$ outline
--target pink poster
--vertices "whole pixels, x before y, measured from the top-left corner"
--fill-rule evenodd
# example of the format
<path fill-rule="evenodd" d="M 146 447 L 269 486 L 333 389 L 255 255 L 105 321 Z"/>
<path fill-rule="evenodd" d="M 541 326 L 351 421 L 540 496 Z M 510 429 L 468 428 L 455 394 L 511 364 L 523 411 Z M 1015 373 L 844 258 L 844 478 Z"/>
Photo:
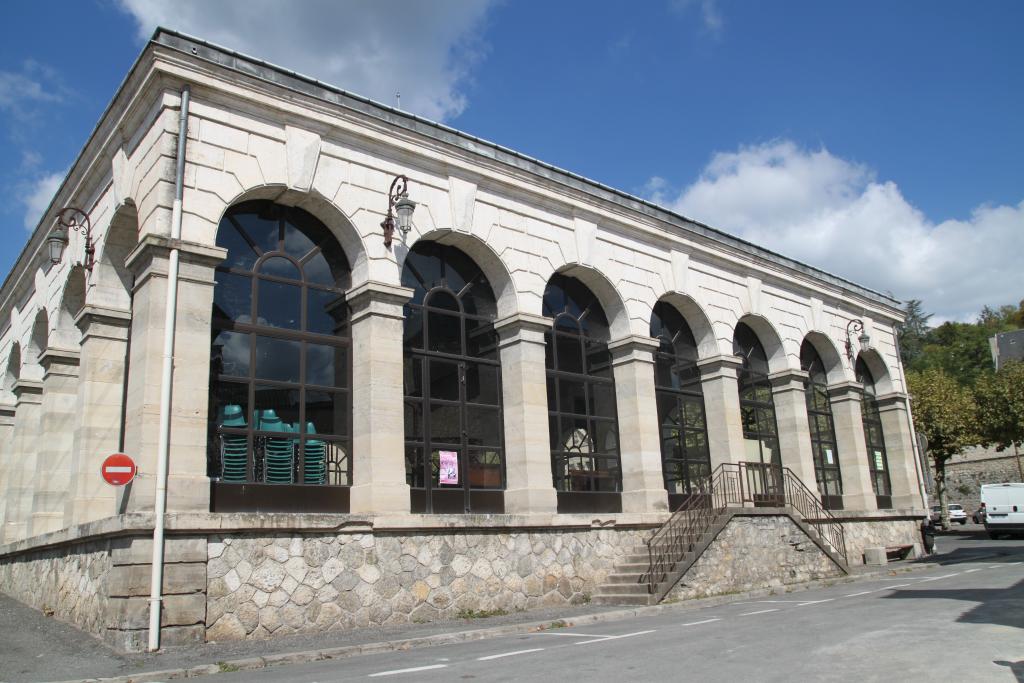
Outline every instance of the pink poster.
<path fill-rule="evenodd" d="M 445 451 L 443 450 L 439 452 L 439 483 L 443 484 L 458 485 L 459 481 L 458 474 L 458 453 L 455 451 Z"/>

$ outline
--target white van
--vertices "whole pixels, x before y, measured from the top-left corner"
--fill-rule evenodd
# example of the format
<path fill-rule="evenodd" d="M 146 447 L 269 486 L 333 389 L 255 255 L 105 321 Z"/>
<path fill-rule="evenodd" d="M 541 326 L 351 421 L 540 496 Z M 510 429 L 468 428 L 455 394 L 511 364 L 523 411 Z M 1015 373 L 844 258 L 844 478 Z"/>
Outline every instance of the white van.
<path fill-rule="evenodd" d="M 1001 534 L 1024 534 L 1024 483 L 982 484 L 980 494 L 981 504 L 985 512 L 985 527 L 991 538 L 996 538 Z"/>

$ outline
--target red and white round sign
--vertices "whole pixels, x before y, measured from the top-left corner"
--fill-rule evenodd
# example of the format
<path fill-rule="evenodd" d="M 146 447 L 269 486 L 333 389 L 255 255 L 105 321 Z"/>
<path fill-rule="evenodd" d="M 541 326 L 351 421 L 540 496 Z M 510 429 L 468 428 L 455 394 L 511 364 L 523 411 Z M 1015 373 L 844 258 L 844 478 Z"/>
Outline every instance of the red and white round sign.
<path fill-rule="evenodd" d="M 104 461 L 101 467 L 101 473 L 104 480 L 109 484 L 117 486 L 124 485 L 132 481 L 137 472 L 137 468 L 131 457 L 123 453 L 116 453 L 107 457 Z"/>

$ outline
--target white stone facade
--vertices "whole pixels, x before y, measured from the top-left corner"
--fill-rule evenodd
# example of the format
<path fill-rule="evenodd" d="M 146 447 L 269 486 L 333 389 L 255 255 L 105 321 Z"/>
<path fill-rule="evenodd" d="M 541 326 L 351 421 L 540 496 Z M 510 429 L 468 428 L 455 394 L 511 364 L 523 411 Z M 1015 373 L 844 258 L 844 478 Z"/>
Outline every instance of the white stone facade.
<path fill-rule="evenodd" d="M 776 395 L 783 463 L 814 486 L 801 384 L 800 347 L 809 338 L 826 364 L 830 386 L 858 389 L 852 360 L 845 352 L 848 322 L 860 318 L 871 341 L 865 350 L 853 344 L 875 376 L 887 444 L 893 509 L 906 519 L 922 507 L 905 384 L 893 331 L 902 318 L 898 302 L 597 184 L 464 134 L 354 97 L 193 39 L 158 30 L 118 92 L 0 291 L 0 362 L 7 373 L 0 391 L 0 535 L 0 557 L 43 533 L 153 508 L 160 405 L 160 375 L 168 261 L 171 247 L 181 250 L 172 402 L 168 510 L 207 513 L 211 505 L 207 460 L 211 318 L 215 268 L 227 252 L 216 245 L 218 226 L 228 208 L 253 198 L 304 208 L 327 226 L 344 250 L 352 270 L 352 459 L 351 514 L 402 515 L 410 512 L 403 451 L 402 306 L 410 294 L 400 281 L 405 256 L 417 241 L 438 241 L 458 247 L 476 261 L 492 285 L 497 301 L 501 356 L 505 458 L 505 512 L 539 516 L 558 527 L 548 444 L 543 332 L 551 322 L 541 314 L 545 286 L 556 272 L 578 278 L 596 294 L 609 319 L 620 436 L 623 514 L 667 514 L 652 375 L 651 307 L 661 299 L 677 307 L 694 333 L 699 351 L 712 465 L 745 459 L 732 342 L 737 323 L 749 324 L 766 350 Z M 846 401 L 836 426 L 848 510 L 875 511 L 857 401 Z M 52 266 L 45 257 L 44 240 L 61 206 L 81 206 L 90 216 L 97 253 L 91 273 L 79 265 L 83 235 L 74 232 L 62 263 Z M 380 226 L 392 177 L 405 174 L 417 205 L 410 234 L 385 249 Z M 181 94 L 186 84 L 191 92 L 180 243 L 170 241 Z M 136 458 L 141 474 L 129 489 L 115 490 L 99 481 L 99 462 L 121 449 Z"/>

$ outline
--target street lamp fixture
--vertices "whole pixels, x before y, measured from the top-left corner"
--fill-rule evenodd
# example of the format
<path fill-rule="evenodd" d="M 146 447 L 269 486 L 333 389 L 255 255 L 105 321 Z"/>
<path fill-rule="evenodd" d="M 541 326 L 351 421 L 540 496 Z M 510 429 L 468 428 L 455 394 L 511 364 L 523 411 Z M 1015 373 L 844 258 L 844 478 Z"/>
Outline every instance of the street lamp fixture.
<path fill-rule="evenodd" d="M 407 235 L 411 228 L 411 218 L 417 203 L 408 198 L 408 178 L 402 174 L 393 179 L 389 192 L 389 202 L 386 218 L 381 223 L 384 233 L 384 244 L 387 249 L 391 247 L 397 216 L 397 226 L 403 238 Z"/>
<path fill-rule="evenodd" d="M 860 319 L 853 319 L 847 324 L 846 333 L 846 344 L 845 342 L 846 353 L 852 364 L 855 358 L 853 349 L 852 336 L 854 333 L 859 332 L 858 341 L 862 350 L 867 348 L 870 342 L 870 337 L 864 329 L 864 322 Z"/>
<path fill-rule="evenodd" d="M 82 266 L 91 273 L 94 265 L 95 246 L 92 241 L 91 230 L 91 225 L 88 215 L 80 209 L 73 207 L 66 207 L 57 213 L 57 224 L 47 237 L 46 241 L 50 260 L 53 265 L 58 265 L 69 242 L 69 230 L 81 231 L 85 238 L 85 258 Z"/>

